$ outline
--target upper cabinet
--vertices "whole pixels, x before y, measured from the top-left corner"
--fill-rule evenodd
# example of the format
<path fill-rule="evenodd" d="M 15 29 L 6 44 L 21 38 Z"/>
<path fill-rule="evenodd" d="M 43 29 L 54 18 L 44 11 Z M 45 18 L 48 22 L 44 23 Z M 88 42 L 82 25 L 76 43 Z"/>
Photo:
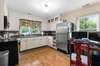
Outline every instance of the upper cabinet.
<path fill-rule="evenodd" d="M 8 14 L 7 3 L 7 1 L 5 0 L 0 0 L 0 31 L 2 31 L 6 29 L 7 29 L 8 25 L 8 16 L 7 18 Z"/>
<path fill-rule="evenodd" d="M 3 30 L 4 28 L 4 0 L 0 0 L 0 30 Z"/>
<path fill-rule="evenodd" d="M 9 24 L 9 28 L 6 30 L 11 31 L 19 31 L 19 19 L 17 19 L 17 17 L 10 14 L 8 16 Z"/>
<path fill-rule="evenodd" d="M 18 21 L 14 21 L 16 20 L 16 17 L 13 17 L 13 16 L 9 14 L 7 4 L 7 0 L 0 0 L 0 31 L 19 31 L 19 25 Z"/>
<path fill-rule="evenodd" d="M 57 24 L 62 22 L 61 16 L 57 16 L 59 17 L 55 17 L 53 18 L 48 20 L 48 30 L 51 31 L 56 31 L 56 26 Z"/>
<path fill-rule="evenodd" d="M 0 13 L 0 31 L 4 30 L 4 22 L 3 24 L 4 20 L 2 19 L 4 19 L 1 15 Z"/>

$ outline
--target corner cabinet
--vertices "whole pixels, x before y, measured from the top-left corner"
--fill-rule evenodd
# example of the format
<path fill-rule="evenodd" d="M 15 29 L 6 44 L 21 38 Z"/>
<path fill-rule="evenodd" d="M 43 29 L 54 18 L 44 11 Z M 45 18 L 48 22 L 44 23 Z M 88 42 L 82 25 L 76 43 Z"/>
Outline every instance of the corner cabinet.
<path fill-rule="evenodd" d="M 30 38 L 21 38 L 20 41 L 20 51 L 23 51 L 31 49 L 40 47 L 45 46 L 51 46 L 53 43 L 53 38 L 51 39 L 52 38 L 48 39 L 50 38 L 46 36 L 42 37 L 38 37 Z"/>

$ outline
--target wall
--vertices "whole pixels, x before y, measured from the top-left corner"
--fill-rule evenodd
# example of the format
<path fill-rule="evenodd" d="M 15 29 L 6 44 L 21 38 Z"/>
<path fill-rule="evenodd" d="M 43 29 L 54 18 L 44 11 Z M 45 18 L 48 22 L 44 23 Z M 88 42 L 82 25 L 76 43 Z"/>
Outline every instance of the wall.
<path fill-rule="evenodd" d="M 78 31 L 79 29 L 78 25 L 79 27 L 79 25 L 77 21 L 77 17 L 86 15 L 98 13 L 100 13 L 100 3 L 99 3 L 89 6 L 78 9 L 74 11 L 72 11 L 68 13 L 67 12 L 64 16 L 64 19 L 68 19 L 66 20 L 73 22 L 76 24 L 77 24 L 76 27 Z M 99 20 L 97 24 L 97 31 L 100 31 L 100 19 Z M 99 14 L 99 18 L 100 18 L 100 14 Z M 77 23 L 75 23 L 75 22 L 76 22 Z"/>
<path fill-rule="evenodd" d="M 90 14 L 100 12 L 100 3 L 98 3 L 93 5 L 85 7 L 84 7 L 80 9 L 75 10 L 71 12 L 65 14 L 64 17 L 66 19 L 70 21 L 74 21 L 76 17 L 77 17 Z"/>
<path fill-rule="evenodd" d="M 47 30 L 47 20 L 42 18 L 36 17 L 32 15 L 30 15 L 26 13 L 20 12 L 13 10 L 9 9 L 8 12 L 8 17 L 10 24 L 9 30 L 17 30 L 15 31 L 19 30 L 19 23 L 20 25 L 19 19 L 27 19 L 35 21 L 41 21 L 42 23 L 42 25 L 41 30 L 44 31 L 42 30 Z"/>

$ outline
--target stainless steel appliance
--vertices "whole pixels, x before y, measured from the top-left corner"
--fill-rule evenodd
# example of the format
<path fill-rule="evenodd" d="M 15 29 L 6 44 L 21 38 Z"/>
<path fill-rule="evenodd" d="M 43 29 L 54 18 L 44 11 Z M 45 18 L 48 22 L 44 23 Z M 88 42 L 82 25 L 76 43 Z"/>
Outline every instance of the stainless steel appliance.
<path fill-rule="evenodd" d="M 7 49 L 6 51 L 2 51 L 2 53 L 0 50 L 0 66 L 8 66 L 8 59 L 9 51 Z"/>
<path fill-rule="evenodd" d="M 70 22 L 63 22 L 65 23 L 60 23 L 56 25 L 56 45 L 57 49 L 59 49 L 63 51 L 66 51 L 68 54 L 68 39 L 72 38 L 71 37 L 71 33 L 73 29 L 74 31 L 74 24 Z"/>

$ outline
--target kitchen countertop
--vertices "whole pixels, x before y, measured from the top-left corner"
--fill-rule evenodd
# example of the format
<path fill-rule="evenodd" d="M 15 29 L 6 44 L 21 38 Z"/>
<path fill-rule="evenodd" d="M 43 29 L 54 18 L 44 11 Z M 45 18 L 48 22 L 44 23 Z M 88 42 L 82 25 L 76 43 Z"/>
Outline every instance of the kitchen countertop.
<path fill-rule="evenodd" d="M 30 38 L 41 37 L 45 37 L 47 35 L 36 34 L 34 35 L 23 35 L 13 36 L 10 38 L 14 38 L 18 39 L 23 38 Z M 52 35 L 51 37 L 53 37 Z"/>
<path fill-rule="evenodd" d="M 3 39 L 5 40 L 0 40 L 0 42 L 6 42 L 13 41 L 17 41 L 19 40 L 11 39 Z"/>
<path fill-rule="evenodd" d="M 21 38 L 30 38 L 41 37 L 45 37 L 45 35 L 38 34 L 34 34 L 32 35 L 18 35 L 12 36 L 7 39 L 0 39 L 0 42 L 4 42 L 13 41 L 20 41 Z"/>
<path fill-rule="evenodd" d="M 19 35 L 11 36 L 11 38 L 30 38 L 43 36 L 44 35 L 38 34 L 34 34 L 30 35 Z"/>

